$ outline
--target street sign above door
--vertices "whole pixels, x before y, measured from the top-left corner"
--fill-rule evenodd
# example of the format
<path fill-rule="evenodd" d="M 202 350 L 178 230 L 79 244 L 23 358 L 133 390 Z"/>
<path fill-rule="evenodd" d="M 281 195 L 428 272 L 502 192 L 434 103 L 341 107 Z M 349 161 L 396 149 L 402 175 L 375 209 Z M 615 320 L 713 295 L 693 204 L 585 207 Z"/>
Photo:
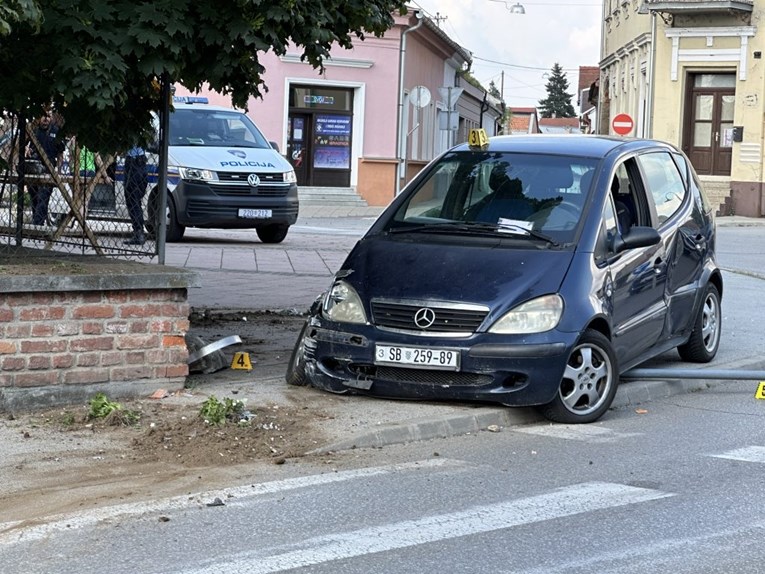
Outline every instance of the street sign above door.
<path fill-rule="evenodd" d="M 633 119 L 627 114 L 622 113 L 614 117 L 612 121 L 612 127 L 615 133 L 619 135 L 626 135 L 630 133 L 633 129 L 634 125 Z"/>

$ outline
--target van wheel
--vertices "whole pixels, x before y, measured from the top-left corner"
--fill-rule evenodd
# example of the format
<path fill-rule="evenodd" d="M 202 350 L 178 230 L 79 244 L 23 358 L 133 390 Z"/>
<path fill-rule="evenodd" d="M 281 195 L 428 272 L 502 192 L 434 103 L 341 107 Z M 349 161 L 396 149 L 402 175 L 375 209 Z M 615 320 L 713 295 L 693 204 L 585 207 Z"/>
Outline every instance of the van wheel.
<path fill-rule="evenodd" d="M 616 356 L 609 339 L 597 331 L 588 329 L 583 334 L 569 357 L 558 391 L 553 401 L 538 408 L 544 417 L 554 422 L 574 424 L 595 422 L 607 411 L 614 399 L 618 384 L 618 374 Z"/>
<path fill-rule="evenodd" d="M 684 361 L 703 363 L 711 361 L 715 356 L 719 347 L 721 328 L 721 309 L 719 293 L 715 285 L 709 283 L 706 288 L 705 295 L 694 322 L 693 330 L 687 343 L 678 346 L 679 355 Z"/>
<path fill-rule="evenodd" d="M 259 238 L 263 243 L 279 243 L 284 240 L 288 232 L 289 226 L 287 225 L 269 225 L 267 226 L 257 227 L 256 231 Z"/>
<path fill-rule="evenodd" d="M 166 242 L 178 242 L 183 238 L 185 231 L 185 227 L 178 222 L 174 202 L 172 198 L 168 196 L 167 203 L 167 217 Z"/>

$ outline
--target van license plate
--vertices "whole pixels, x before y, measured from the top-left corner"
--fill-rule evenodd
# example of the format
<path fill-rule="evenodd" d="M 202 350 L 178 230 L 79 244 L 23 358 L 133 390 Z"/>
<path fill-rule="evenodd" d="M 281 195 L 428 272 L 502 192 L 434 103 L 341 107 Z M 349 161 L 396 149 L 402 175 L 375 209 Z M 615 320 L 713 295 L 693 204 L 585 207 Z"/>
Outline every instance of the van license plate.
<path fill-rule="evenodd" d="M 255 219 L 267 219 L 272 217 L 272 209 L 238 209 L 238 215 L 240 218 Z"/>
<path fill-rule="evenodd" d="M 375 364 L 404 365 L 437 369 L 458 371 L 460 366 L 460 351 L 445 349 L 408 347 L 384 345 L 377 344 L 375 348 Z"/>

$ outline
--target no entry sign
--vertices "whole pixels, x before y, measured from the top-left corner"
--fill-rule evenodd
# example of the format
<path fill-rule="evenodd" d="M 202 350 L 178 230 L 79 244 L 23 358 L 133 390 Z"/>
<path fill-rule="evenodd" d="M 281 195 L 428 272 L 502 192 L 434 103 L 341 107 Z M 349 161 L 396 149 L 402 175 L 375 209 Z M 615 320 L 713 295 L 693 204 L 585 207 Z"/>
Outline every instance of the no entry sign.
<path fill-rule="evenodd" d="M 615 133 L 619 135 L 626 135 L 630 133 L 633 129 L 634 125 L 633 119 L 627 114 L 617 114 L 612 121 L 612 127 Z"/>

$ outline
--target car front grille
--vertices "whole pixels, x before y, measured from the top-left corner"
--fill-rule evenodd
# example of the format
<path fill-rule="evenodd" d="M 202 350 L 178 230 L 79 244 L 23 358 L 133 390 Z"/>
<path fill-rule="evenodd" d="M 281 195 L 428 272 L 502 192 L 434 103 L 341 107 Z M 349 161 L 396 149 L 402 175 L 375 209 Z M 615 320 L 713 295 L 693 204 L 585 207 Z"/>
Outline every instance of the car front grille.
<path fill-rule="evenodd" d="M 233 172 L 218 172 L 218 177 L 219 183 L 215 183 L 211 184 L 211 188 L 217 195 L 234 196 L 268 196 L 272 197 L 285 196 L 288 194 L 290 187 L 289 183 L 284 183 L 284 173 L 257 173 L 261 183 L 255 188 L 251 187 L 246 180 L 251 173 Z"/>
<path fill-rule="evenodd" d="M 393 367 L 377 367 L 375 378 L 395 382 L 423 385 L 440 386 L 467 386 L 476 387 L 492 384 L 493 378 L 489 375 L 485 375 L 472 373 L 419 369 L 412 369 Z"/>
<path fill-rule="evenodd" d="M 250 173 L 238 172 L 217 172 L 219 181 L 224 182 L 238 182 L 246 184 Z M 263 173 L 255 172 L 258 176 L 263 184 L 274 183 L 284 183 L 284 173 Z"/>
<path fill-rule="evenodd" d="M 372 301 L 372 307 L 373 319 L 376 326 L 400 330 L 427 333 L 472 333 L 476 331 L 486 317 L 488 310 L 484 309 L 454 307 L 445 307 L 425 304 L 415 304 Z M 435 315 L 435 319 L 432 325 L 426 328 L 419 327 L 415 322 L 415 315 L 423 308 L 431 309 Z"/>
<path fill-rule="evenodd" d="M 243 207 L 246 208 L 259 208 L 259 206 L 234 204 L 230 205 L 224 205 L 212 204 L 203 200 L 192 200 L 187 202 L 186 209 L 187 215 L 192 218 L 223 217 L 234 219 L 238 219 L 238 209 Z M 288 216 L 295 211 L 294 209 L 269 207 L 272 211 L 272 219 Z"/>

